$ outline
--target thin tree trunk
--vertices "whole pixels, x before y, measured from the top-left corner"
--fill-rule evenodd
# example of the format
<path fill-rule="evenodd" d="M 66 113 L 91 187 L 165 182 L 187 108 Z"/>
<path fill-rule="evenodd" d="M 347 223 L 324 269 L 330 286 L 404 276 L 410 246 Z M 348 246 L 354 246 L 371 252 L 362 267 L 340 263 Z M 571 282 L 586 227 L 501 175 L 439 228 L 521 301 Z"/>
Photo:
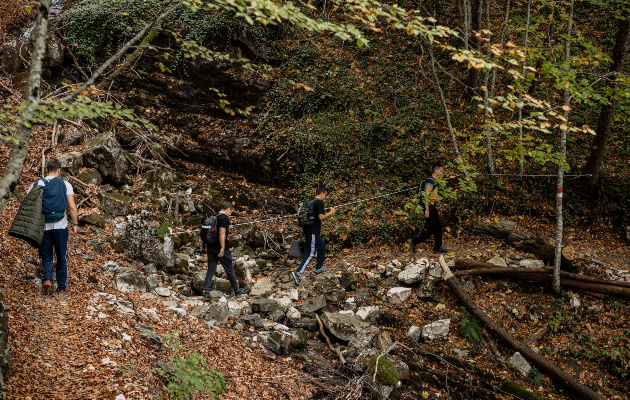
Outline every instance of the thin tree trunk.
<path fill-rule="evenodd" d="M 480 30 L 483 12 L 483 0 L 473 0 L 471 16 L 471 31 L 474 32 L 479 32 Z M 469 71 L 467 83 L 468 88 L 467 89 L 469 95 L 473 97 L 479 85 L 479 70 L 475 68 L 470 68 Z M 480 50 L 480 41 L 474 33 L 471 33 L 470 40 L 471 47 L 475 50 Z"/>
<path fill-rule="evenodd" d="M 489 90 L 491 70 L 487 70 L 484 74 L 484 81 L 483 94 L 485 122 L 487 129 L 487 134 L 485 138 L 487 155 L 487 162 L 488 172 L 493 175 L 496 174 L 492 148 L 492 133 L 491 122 L 493 115 L 489 102 L 489 97 L 491 97 Z M 485 0 L 486 8 L 486 28 L 489 32 L 491 31 L 490 16 L 490 5 L 489 0 Z M 491 44 L 491 34 L 488 32 L 486 51 L 486 57 L 490 58 L 491 50 L 490 52 Z"/>
<path fill-rule="evenodd" d="M 465 166 L 460 152 L 458 146 L 456 136 L 451 123 L 450 113 L 448 109 L 440 83 L 436 72 L 435 65 L 435 60 L 433 54 L 432 48 L 432 44 L 428 42 L 428 52 L 430 56 L 431 63 L 431 67 L 432 75 L 438 91 L 440 97 L 441 103 L 445 113 L 447 125 L 448 130 L 451 137 L 455 157 L 458 163 L 461 167 L 464 174 L 466 178 L 469 178 L 469 174 Z"/>
<path fill-rule="evenodd" d="M 613 88 L 613 94 L 609 104 L 604 105 L 601 110 L 599 117 L 595 136 L 591 145 L 590 154 L 583 173 L 593 175 L 584 179 L 585 188 L 587 192 L 592 192 L 599 184 L 599 177 L 613 121 L 617 101 L 615 97 L 614 90 L 617 86 L 615 82 L 609 82 L 609 87 Z M 630 34 L 630 12 L 624 11 L 622 15 L 624 19 L 620 21 L 617 35 L 612 55 L 613 63 L 609 71 L 614 74 L 614 79 L 622 71 L 625 59 L 628 49 Z"/>
<path fill-rule="evenodd" d="M 39 4 L 34 37 L 33 53 L 30 66 L 29 78 L 27 88 L 25 93 L 26 101 L 30 103 L 37 103 L 39 100 L 40 83 L 42 70 L 42 63 L 46 50 L 45 39 L 48 27 L 48 17 L 51 4 L 51 0 L 40 0 Z M 24 125 L 20 125 L 16 133 L 21 137 L 18 143 L 14 144 L 2 177 L 0 180 L 0 213 L 4 208 L 12 192 L 14 191 L 22 172 L 23 168 L 28 152 L 31 136 L 32 128 Z M 30 114 L 34 113 L 34 109 L 31 104 L 24 112 Z"/>
<path fill-rule="evenodd" d="M 523 145 L 523 129 L 522 125 L 523 115 L 523 111 L 522 106 L 519 106 L 518 115 L 519 139 L 519 175 L 523 176 L 524 172 L 524 163 L 523 156 L 524 158 Z M 524 48 L 525 54 L 527 54 L 531 12 L 531 0 L 528 0 L 527 5 L 526 29 L 525 34 Z M 521 103 L 523 98 L 522 87 L 524 83 L 524 78 L 523 79 L 519 91 L 519 95 L 518 102 Z M 521 71 L 521 75 L 524 77 L 525 71 L 526 60 L 525 60 L 522 67 Z"/>
<path fill-rule="evenodd" d="M 560 145 L 561 161 L 558 167 L 558 179 L 557 184 L 556 207 L 557 218 L 556 229 L 555 257 L 554 266 L 553 290 L 559 293 L 561 289 L 560 277 L 562 253 L 563 225 L 563 189 L 564 167 L 566 156 L 566 141 L 568 125 L 569 108 L 571 100 L 571 95 L 569 90 L 565 88 L 564 95 L 564 112 L 563 110 L 564 123 L 560 127 L 561 138 L 560 139 Z M 572 22 L 573 16 L 574 0 L 571 0 L 570 4 L 569 15 L 567 23 L 567 32 L 565 42 L 565 62 L 568 68 L 570 68 L 570 42 L 572 30 Z"/>

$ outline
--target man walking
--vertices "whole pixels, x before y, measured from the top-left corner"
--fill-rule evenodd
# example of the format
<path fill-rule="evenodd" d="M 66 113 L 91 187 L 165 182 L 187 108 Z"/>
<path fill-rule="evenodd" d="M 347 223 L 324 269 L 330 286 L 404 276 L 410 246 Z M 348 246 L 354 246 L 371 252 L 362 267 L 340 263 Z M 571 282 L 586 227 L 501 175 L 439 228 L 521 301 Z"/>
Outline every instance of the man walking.
<path fill-rule="evenodd" d="M 77 234 L 77 209 L 74 199 L 74 193 L 72 185 L 60 178 L 61 164 L 57 159 L 49 159 L 46 165 L 47 176 L 37 181 L 30 186 L 27 193 L 36 185 L 44 186 L 42 202 L 42 210 L 45 216 L 45 225 L 43 239 L 39 248 L 39 255 L 42 261 L 44 282 L 42 287 L 45 292 L 50 289 L 53 276 L 52 268 L 53 258 L 53 248 L 57 258 L 55 273 L 58 286 L 58 294 L 68 296 L 67 287 L 67 279 L 68 273 L 67 256 L 69 232 L 66 211 L 68 209 L 73 222 L 73 234 Z"/>
<path fill-rule="evenodd" d="M 208 245 L 208 270 L 206 275 L 204 291 L 205 291 L 204 301 L 211 301 L 210 293 L 213 280 L 218 262 L 221 263 L 227 275 L 236 296 L 249 293 L 252 289 L 247 286 L 243 288 L 239 288 L 235 271 L 233 265 L 233 261 L 229 246 L 227 235 L 229 227 L 229 216 L 233 213 L 234 207 L 232 203 L 226 202 L 220 211 L 216 214 L 218 234 L 219 238 L 218 242 Z"/>
<path fill-rule="evenodd" d="M 433 165 L 432 170 L 432 175 L 424 181 L 424 188 L 420 188 L 421 192 L 423 189 L 423 200 L 425 207 L 426 228 L 418 237 L 406 240 L 412 253 L 415 253 L 415 246 L 427 240 L 430 236 L 434 235 L 434 253 L 447 253 L 447 250 L 442 249 L 442 226 L 436 205 L 439 187 L 436 180 L 443 172 L 443 168 L 438 165 Z"/>
<path fill-rule="evenodd" d="M 306 247 L 307 253 L 295 271 L 291 272 L 293 278 L 296 284 L 299 284 L 300 276 L 304 271 L 317 252 L 316 275 L 328 271 L 322 269 L 325 258 L 326 246 L 321 236 L 321 221 L 335 214 L 336 210 L 334 207 L 327 213 L 325 213 L 324 200 L 326 199 L 328 192 L 327 188 L 323 186 L 319 186 L 316 190 L 313 206 L 314 221 L 311 225 L 302 227 L 306 238 Z"/>

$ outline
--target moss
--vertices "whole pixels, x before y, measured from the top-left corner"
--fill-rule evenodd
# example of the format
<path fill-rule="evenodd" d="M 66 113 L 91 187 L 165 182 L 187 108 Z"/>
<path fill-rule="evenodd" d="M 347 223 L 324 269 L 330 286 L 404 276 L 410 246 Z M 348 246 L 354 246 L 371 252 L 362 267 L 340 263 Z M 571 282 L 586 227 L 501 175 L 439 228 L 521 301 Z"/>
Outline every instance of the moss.
<path fill-rule="evenodd" d="M 82 221 L 88 224 L 90 224 L 98 227 L 104 229 L 105 227 L 105 220 L 102 215 L 96 214 L 91 214 L 86 216 L 82 217 Z"/>
<path fill-rule="evenodd" d="M 166 219 L 166 220 L 162 222 L 159 226 L 155 228 L 157 236 L 158 235 L 164 235 L 170 232 L 169 228 L 173 228 L 174 224 L 172 220 L 170 219 Z"/>
<path fill-rule="evenodd" d="M 174 249 L 179 249 L 182 245 L 182 241 L 179 237 L 175 236 L 173 237 Z"/>
<path fill-rule="evenodd" d="M 106 197 L 112 198 L 119 201 L 126 202 L 131 202 L 132 200 L 132 198 L 122 194 L 114 192 L 109 192 L 111 193 L 103 193 L 102 195 Z"/>
<path fill-rule="evenodd" d="M 126 156 L 134 163 L 136 163 L 136 158 L 132 154 L 127 151 L 125 151 Z"/>
<path fill-rule="evenodd" d="M 16 190 L 13 192 L 13 196 L 19 201 L 23 201 L 25 197 L 20 191 Z"/>
<path fill-rule="evenodd" d="M 91 149 L 98 147 L 104 144 L 110 139 L 110 135 L 109 132 L 103 132 L 95 137 L 89 141 L 88 141 L 86 145 L 88 150 Z"/>
<path fill-rule="evenodd" d="M 41 78 L 46 81 L 51 81 L 52 79 L 52 73 L 50 69 L 45 69 L 41 74 Z"/>
<path fill-rule="evenodd" d="M 123 251 L 124 243 L 121 236 L 111 236 L 106 239 L 107 242 L 110 242 L 111 247 L 115 252 L 120 253 Z"/>
<path fill-rule="evenodd" d="M 511 381 L 505 380 L 502 385 L 502 390 L 518 397 L 524 400 L 544 400 L 544 398 L 537 394 Z"/>
<path fill-rule="evenodd" d="M 77 175 L 78 179 L 85 183 L 89 185 L 100 185 L 102 182 L 102 177 L 100 173 L 95 169 L 88 169 L 83 172 L 82 172 Z"/>
<path fill-rule="evenodd" d="M 381 384 L 389 386 L 393 386 L 397 385 L 400 380 L 399 374 L 397 370 L 393 364 L 388 360 L 384 357 L 380 357 L 375 355 L 369 360 L 367 372 L 371 374 L 374 374 L 377 358 L 378 360 L 378 368 L 376 376 Z"/>
<path fill-rule="evenodd" d="M 194 243 L 195 241 L 195 235 L 192 233 L 190 233 L 186 232 L 179 235 L 180 240 L 182 245 L 185 245 L 189 243 Z"/>
<path fill-rule="evenodd" d="M 181 172 L 178 172 L 174 175 L 176 176 L 176 180 L 182 182 L 186 180 L 186 176 L 185 174 Z"/>

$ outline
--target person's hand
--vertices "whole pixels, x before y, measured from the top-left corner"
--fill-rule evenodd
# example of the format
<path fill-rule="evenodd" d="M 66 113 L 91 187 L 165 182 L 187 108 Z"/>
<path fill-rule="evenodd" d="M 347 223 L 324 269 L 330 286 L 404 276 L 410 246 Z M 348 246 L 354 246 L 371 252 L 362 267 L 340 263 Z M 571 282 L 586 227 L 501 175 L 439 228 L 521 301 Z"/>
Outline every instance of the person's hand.
<path fill-rule="evenodd" d="M 76 236 L 77 232 L 77 225 L 73 225 L 73 234 L 75 234 Z"/>
<path fill-rule="evenodd" d="M 429 214 L 430 215 L 428 208 L 425 212 L 425 217 L 428 218 L 429 218 Z"/>
<path fill-rule="evenodd" d="M 218 256 L 220 258 L 224 256 L 225 249 L 223 248 L 222 248 L 219 253 Z"/>
<path fill-rule="evenodd" d="M 332 207 L 330 211 L 330 215 L 334 215 L 336 211 L 336 207 Z"/>

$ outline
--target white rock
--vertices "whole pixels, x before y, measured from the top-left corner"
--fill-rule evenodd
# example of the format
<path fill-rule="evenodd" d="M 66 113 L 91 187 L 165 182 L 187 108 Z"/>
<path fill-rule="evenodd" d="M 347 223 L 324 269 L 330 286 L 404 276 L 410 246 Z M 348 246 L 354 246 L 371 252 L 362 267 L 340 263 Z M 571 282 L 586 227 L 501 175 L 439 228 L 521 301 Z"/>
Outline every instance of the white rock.
<path fill-rule="evenodd" d="M 349 303 L 355 303 L 355 298 L 353 297 L 351 297 L 345 300 L 347 301 L 344 302 Z"/>
<path fill-rule="evenodd" d="M 439 338 L 443 338 L 447 337 L 449 331 L 450 323 L 450 319 L 445 319 L 443 320 L 439 320 L 423 327 L 422 334 L 423 337 L 431 340 Z"/>
<path fill-rule="evenodd" d="M 418 341 L 422 333 L 422 331 L 418 326 L 412 325 L 414 326 L 411 326 L 406 336 L 406 337 L 410 338 L 415 341 Z"/>
<path fill-rule="evenodd" d="M 411 284 L 419 282 L 425 280 L 426 267 L 422 266 L 415 265 L 411 265 L 404 270 L 398 274 L 398 279 L 402 282 L 407 284 Z"/>
<path fill-rule="evenodd" d="M 286 313 L 286 312 L 292 305 L 292 300 L 287 298 L 279 298 L 275 300 L 277 304 L 277 307 L 281 310 Z"/>
<path fill-rule="evenodd" d="M 150 317 L 155 320 L 159 321 L 159 317 L 156 311 L 157 310 L 152 309 L 142 308 L 142 311 Z"/>
<path fill-rule="evenodd" d="M 163 287 L 159 287 L 154 289 L 154 292 L 160 296 L 164 297 L 168 297 L 171 295 L 171 291 L 167 288 Z"/>
<path fill-rule="evenodd" d="M 442 276 L 442 269 L 440 265 L 435 263 L 433 263 L 429 269 L 428 272 L 430 277 L 433 278 L 441 278 Z"/>
<path fill-rule="evenodd" d="M 510 358 L 509 362 L 510 364 L 521 372 L 523 376 L 527 376 L 531 370 L 531 366 L 523 356 L 518 352 L 517 352 Z"/>
<path fill-rule="evenodd" d="M 100 319 L 104 319 L 108 318 L 107 314 L 105 314 L 101 312 L 101 313 L 98 314 L 98 318 Z"/>
<path fill-rule="evenodd" d="M 195 308 L 204 305 L 204 302 L 200 300 L 186 300 L 181 302 L 181 307 L 184 308 L 193 307 Z"/>
<path fill-rule="evenodd" d="M 251 306 L 248 301 L 244 301 L 240 303 L 241 311 L 243 315 L 248 315 L 253 313 Z"/>
<path fill-rule="evenodd" d="M 382 265 L 379 264 L 377 267 L 377 271 L 382 274 L 385 273 L 386 273 L 386 267 Z"/>
<path fill-rule="evenodd" d="M 229 301 L 227 304 L 228 312 L 228 318 L 238 318 L 242 312 L 242 308 L 240 307 L 238 303 Z"/>
<path fill-rule="evenodd" d="M 361 307 L 357 310 L 356 315 L 363 321 L 368 322 L 372 322 L 377 319 L 380 313 L 380 310 L 378 306 L 367 306 L 365 307 Z"/>
<path fill-rule="evenodd" d="M 180 319 L 185 317 L 187 313 L 185 309 L 174 307 L 170 307 L 166 309 L 166 310 L 172 313 Z"/>
<path fill-rule="evenodd" d="M 102 364 L 105 365 L 109 365 L 116 366 L 117 364 L 117 363 L 109 359 L 109 357 L 105 357 L 105 358 L 101 360 Z"/>
<path fill-rule="evenodd" d="M 369 271 L 368 273 L 367 271 L 366 277 L 369 279 L 373 279 L 380 278 L 380 274 L 379 273 L 375 273 L 371 271 Z"/>
<path fill-rule="evenodd" d="M 115 399 L 116 400 L 127 400 L 125 396 L 123 394 L 119 394 Z"/>
<path fill-rule="evenodd" d="M 222 296 L 218 301 L 218 303 L 220 303 L 226 305 L 227 305 L 228 301 L 226 298 L 227 297 Z"/>
<path fill-rule="evenodd" d="M 409 288 L 399 287 L 390 289 L 387 293 L 387 297 L 390 303 L 394 305 L 399 305 L 406 301 L 412 294 L 412 290 Z"/>
<path fill-rule="evenodd" d="M 522 260 L 518 263 L 520 267 L 529 268 L 544 268 L 544 262 L 541 260 L 537 260 L 525 259 L 527 260 Z"/>
<path fill-rule="evenodd" d="M 296 289 L 292 289 L 288 290 L 281 292 L 282 296 L 287 298 L 293 301 L 295 301 L 299 300 L 299 291 Z"/>
<path fill-rule="evenodd" d="M 276 323 L 273 328 L 276 331 L 288 331 L 289 329 L 289 327 L 282 324 Z"/>
<path fill-rule="evenodd" d="M 573 294 L 570 300 L 570 305 L 575 308 L 579 308 L 581 304 L 581 303 L 579 300 L 577 295 L 575 294 Z"/>
<path fill-rule="evenodd" d="M 131 341 L 132 340 L 131 336 L 125 333 L 123 333 L 123 340 L 127 341 Z"/>
<path fill-rule="evenodd" d="M 507 267 L 507 264 L 503 258 L 499 256 L 496 256 L 486 262 L 499 266 L 503 267 Z"/>
<path fill-rule="evenodd" d="M 402 267 L 402 265 L 400 261 L 397 259 L 395 259 L 391 261 L 391 265 L 392 263 L 395 267 L 400 268 Z"/>
<path fill-rule="evenodd" d="M 294 307 L 292 307 L 288 309 L 286 313 L 286 316 L 288 319 L 293 321 L 301 319 L 301 313 Z"/>
<path fill-rule="evenodd" d="M 354 315 L 354 312 L 350 310 L 341 310 L 343 311 L 339 311 L 338 314 L 343 314 Z"/>

